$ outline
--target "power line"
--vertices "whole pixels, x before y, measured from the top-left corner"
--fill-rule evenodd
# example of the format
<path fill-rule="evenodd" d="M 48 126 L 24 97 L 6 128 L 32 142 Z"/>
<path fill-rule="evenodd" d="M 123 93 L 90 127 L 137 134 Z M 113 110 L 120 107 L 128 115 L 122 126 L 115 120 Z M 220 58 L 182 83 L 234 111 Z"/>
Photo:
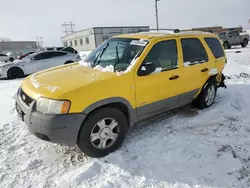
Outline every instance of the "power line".
<path fill-rule="evenodd" d="M 71 21 L 69 22 L 64 22 L 64 24 L 62 24 L 62 26 L 64 29 L 63 33 L 67 34 L 65 35 L 71 34 L 75 32 L 74 30 L 75 24 L 74 25 Z"/>

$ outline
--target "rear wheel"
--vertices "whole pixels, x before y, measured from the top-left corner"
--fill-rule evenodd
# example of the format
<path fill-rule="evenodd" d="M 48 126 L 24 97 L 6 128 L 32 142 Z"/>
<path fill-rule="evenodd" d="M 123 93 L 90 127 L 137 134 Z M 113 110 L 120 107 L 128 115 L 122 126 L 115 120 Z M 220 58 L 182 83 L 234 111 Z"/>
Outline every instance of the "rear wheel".
<path fill-rule="evenodd" d="M 200 109 L 208 108 L 209 107 L 213 104 L 216 97 L 217 88 L 216 83 L 215 83 L 211 81 L 209 82 L 207 82 L 207 83 L 201 92 L 198 97 L 193 103 L 195 106 L 196 107 Z"/>
<path fill-rule="evenodd" d="M 13 62 L 14 60 L 13 56 L 12 58 L 11 56 L 9 59 L 10 62 Z"/>
<path fill-rule="evenodd" d="M 65 62 L 65 64 L 69 64 L 74 62 L 72 61 L 69 61 Z"/>
<path fill-rule="evenodd" d="M 224 49 L 230 49 L 231 47 L 231 46 L 227 41 L 225 43 L 224 41 L 223 47 L 224 45 Z"/>
<path fill-rule="evenodd" d="M 24 73 L 23 73 L 22 69 L 18 68 L 19 67 L 16 67 L 9 69 L 7 73 L 8 78 L 11 79 L 20 78 L 24 77 Z"/>
<path fill-rule="evenodd" d="M 241 46 L 242 44 L 242 47 L 246 47 L 248 44 L 248 40 L 246 39 L 242 42 Z"/>
<path fill-rule="evenodd" d="M 116 150 L 120 147 L 124 140 L 126 135 L 128 124 L 127 118 L 125 116 L 121 111 L 115 108 L 102 108 L 97 110 L 90 114 L 84 122 L 79 133 L 78 140 L 77 144 L 80 150 L 90 157 L 103 157 Z"/>

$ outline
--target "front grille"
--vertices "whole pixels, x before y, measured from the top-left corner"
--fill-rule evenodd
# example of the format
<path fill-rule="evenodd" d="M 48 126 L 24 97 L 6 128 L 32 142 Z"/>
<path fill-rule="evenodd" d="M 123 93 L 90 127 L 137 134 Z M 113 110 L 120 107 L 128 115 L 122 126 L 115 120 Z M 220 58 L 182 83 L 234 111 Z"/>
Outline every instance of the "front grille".
<path fill-rule="evenodd" d="M 20 89 L 19 95 L 22 102 L 28 106 L 29 107 L 33 101 L 33 99 L 28 96 L 28 95 L 24 93 L 22 89 Z"/>

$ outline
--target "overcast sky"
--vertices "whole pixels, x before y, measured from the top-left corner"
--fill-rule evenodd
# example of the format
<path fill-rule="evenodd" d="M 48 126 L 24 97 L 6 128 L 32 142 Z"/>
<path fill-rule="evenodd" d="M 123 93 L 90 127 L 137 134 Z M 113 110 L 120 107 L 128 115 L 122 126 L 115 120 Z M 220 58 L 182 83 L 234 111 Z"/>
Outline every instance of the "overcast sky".
<path fill-rule="evenodd" d="M 73 21 L 76 25 L 75 29 L 79 30 L 91 27 L 100 26 L 115 26 L 138 25 L 148 25 L 152 28 L 156 28 L 155 23 L 154 0 L 66 0 L 0 0 L 0 38 L 6 37 L 15 40 L 36 40 L 36 36 L 42 36 L 45 44 L 50 46 L 61 45 L 60 38 L 63 34 L 62 23 L 66 21 Z M 248 22 L 250 18 L 250 0 L 160 0 L 159 5 L 159 22 L 161 28 L 186 28 L 207 26 L 222 25 L 226 27 L 230 27 L 242 25 L 246 29 L 250 29 Z"/>

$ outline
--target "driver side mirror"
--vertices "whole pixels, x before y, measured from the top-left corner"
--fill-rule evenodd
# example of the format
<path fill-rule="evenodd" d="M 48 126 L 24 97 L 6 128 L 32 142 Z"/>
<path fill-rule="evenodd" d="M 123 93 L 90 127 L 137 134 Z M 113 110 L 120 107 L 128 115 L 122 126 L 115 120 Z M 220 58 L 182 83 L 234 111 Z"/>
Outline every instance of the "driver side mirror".
<path fill-rule="evenodd" d="M 152 73 L 156 70 L 156 67 L 154 63 L 152 62 L 148 62 L 144 63 L 141 67 L 141 68 L 139 72 L 139 76 L 144 76 L 148 75 Z"/>

